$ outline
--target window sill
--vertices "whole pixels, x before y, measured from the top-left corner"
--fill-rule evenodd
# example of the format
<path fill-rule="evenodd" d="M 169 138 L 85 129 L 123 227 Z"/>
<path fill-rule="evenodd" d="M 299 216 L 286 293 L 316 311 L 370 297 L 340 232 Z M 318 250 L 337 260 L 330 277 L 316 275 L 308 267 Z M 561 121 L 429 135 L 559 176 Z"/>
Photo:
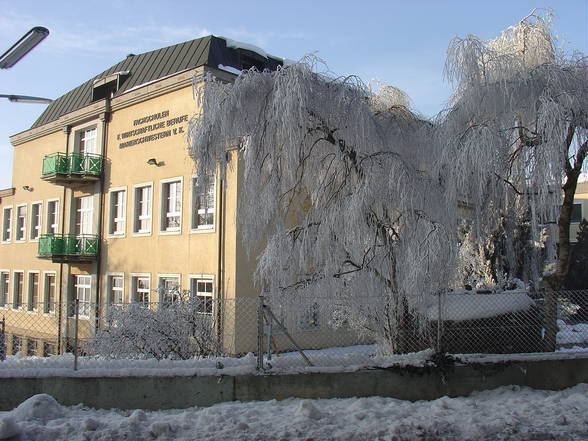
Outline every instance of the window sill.
<path fill-rule="evenodd" d="M 190 234 L 196 234 L 211 233 L 215 233 L 216 231 L 216 229 L 212 226 L 209 228 L 204 228 L 192 229 L 190 230 Z"/>
<path fill-rule="evenodd" d="M 142 232 L 133 232 L 132 235 L 134 237 L 148 237 L 152 235 L 152 232 L 150 231 L 146 231 Z"/>
<path fill-rule="evenodd" d="M 177 229 L 179 230 L 164 230 L 159 232 L 160 235 L 181 235 L 182 233 L 181 229 Z"/>

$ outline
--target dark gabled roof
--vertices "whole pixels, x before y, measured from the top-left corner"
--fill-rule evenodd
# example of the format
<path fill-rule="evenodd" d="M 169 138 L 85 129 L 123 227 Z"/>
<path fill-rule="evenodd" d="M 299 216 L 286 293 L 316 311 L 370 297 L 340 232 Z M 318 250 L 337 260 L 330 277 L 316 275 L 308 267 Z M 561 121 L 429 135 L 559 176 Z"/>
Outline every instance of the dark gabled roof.
<path fill-rule="evenodd" d="M 92 92 L 94 81 L 116 73 L 128 71 L 129 75 L 112 97 L 116 97 L 137 86 L 164 78 L 180 72 L 202 66 L 218 68 L 219 65 L 230 66 L 240 70 L 255 65 L 257 68 L 275 70 L 282 62 L 271 57 L 265 58 L 254 52 L 244 49 L 228 48 L 225 39 L 213 36 L 208 36 L 137 55 L 130 55 L 125 59 L 99 74 L 52 102 L 30 128 L 35 128 L 56 120 L 61 116 L 82 108 L 92 103 Z"/>

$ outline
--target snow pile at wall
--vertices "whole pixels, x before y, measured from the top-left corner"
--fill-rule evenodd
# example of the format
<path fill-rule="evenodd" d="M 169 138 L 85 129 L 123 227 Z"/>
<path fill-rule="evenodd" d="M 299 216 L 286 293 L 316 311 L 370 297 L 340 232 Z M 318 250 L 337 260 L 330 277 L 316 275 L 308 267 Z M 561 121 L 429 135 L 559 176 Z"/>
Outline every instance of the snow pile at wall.
<path fill-rule="evenodd" d="M 442 298 L 441 313 L 441 320 L 461 321 L 481 319 L 527 310 L 535 303 L 525 291 L 507 291 L 495 294 L 484 294 L 468 293 L 464 291 L 449 293 Z M 427 312 L 427 317 L 431 320 L 437 320 L 439 316 L 439 305 L 436 303 L 430 306 Z"/>
<path fill-rule="evenodd" d="M 14 439 L 39 441 L 116 440 L 136 441 L 150 439 L 205 440 L 344 440 L 351 441 L 372 439 L 421 440 L 507 440 L 511 441 L 552 440 L 581 441 L 588 439 L 588 384 L 584 384 L 562 391 L 544 391 L 512 386 L 476 393 L 464 398 L 443 397 L 437 400 L 412 402 L 380 397 L 311 400 L 307 399 L 289 399 L 277 401 L 219 404 L 206 408 L 195 407 L 183 410 L 151 411 L 94 410 L 80 406 L 63 407 L 56 403 L 50 404 L 51 397 L 44 395 L 33 396 L 11 412 L 0 412 L 0 439 L 13 435 Z M 23 411 L 37 408 L 47 410 L 44 414 Z"/>

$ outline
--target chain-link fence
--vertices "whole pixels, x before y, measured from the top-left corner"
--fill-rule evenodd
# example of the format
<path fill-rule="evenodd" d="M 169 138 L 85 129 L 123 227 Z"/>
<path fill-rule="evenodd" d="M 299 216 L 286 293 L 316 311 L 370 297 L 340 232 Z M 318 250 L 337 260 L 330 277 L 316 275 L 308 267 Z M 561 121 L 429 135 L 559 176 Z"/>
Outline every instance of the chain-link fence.
<path fill-rule="evenodd" d="M 499 293 L 480 291 L 449 292 L 413 303 L 389 297 L 375 296 L 292 298 L 277 299 L 269 297 L 230 299 L 194 296 L 187 292 L 170 291 L 161 296 L 158 303 L 93 304 L 75 301 L 51 304 L 43 303 L 0 307 L 0 358 L 29 356 L 46 357 L 68 352 L 75 354 L 74 369 L 79 357 L 99 357 L 126 359 L 199 359 L 215 357 L 240 357 L 249 353 L 255 353 L 259 371 L 293 371 L 319 367 L 351 368 L 365 366 L 378 366 L 422 360 L 437 352 L 456 354 L 484 353 L 489 354 L 566 351 L 588 351 L 588 291 L 564 291 L 531 294 L 523 290 Z"/>

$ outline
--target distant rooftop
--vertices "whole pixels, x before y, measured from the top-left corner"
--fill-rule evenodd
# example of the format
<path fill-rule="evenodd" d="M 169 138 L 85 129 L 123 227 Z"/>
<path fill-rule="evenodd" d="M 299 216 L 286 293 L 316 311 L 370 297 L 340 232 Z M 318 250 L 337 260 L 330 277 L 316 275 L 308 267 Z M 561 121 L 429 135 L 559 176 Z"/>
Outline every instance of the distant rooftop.
<path fill-rule="evenodd" d="M 98 87 L 103 87 L 102 93 L 109 92 L 109 96 L 116 97 L 141 86 L 175 74 L 202 66 L 218 68 L 235 73 L 240 70 L 255 67 L 260 70 L 266 69 L 275 70 L 278 66 L 283 64 L 282 60 L 268 55 L 254 46 L 214 36 L 208 36 L 137 55 L 129 54 L 125 59 L 53 101 L 30 128 L 36 128 L 56 120 L 64 115 L 82 108 L 105 97 L 97 93 Z M 109 85 L 116 84 L 112 88 L 108 89 Z"/>

